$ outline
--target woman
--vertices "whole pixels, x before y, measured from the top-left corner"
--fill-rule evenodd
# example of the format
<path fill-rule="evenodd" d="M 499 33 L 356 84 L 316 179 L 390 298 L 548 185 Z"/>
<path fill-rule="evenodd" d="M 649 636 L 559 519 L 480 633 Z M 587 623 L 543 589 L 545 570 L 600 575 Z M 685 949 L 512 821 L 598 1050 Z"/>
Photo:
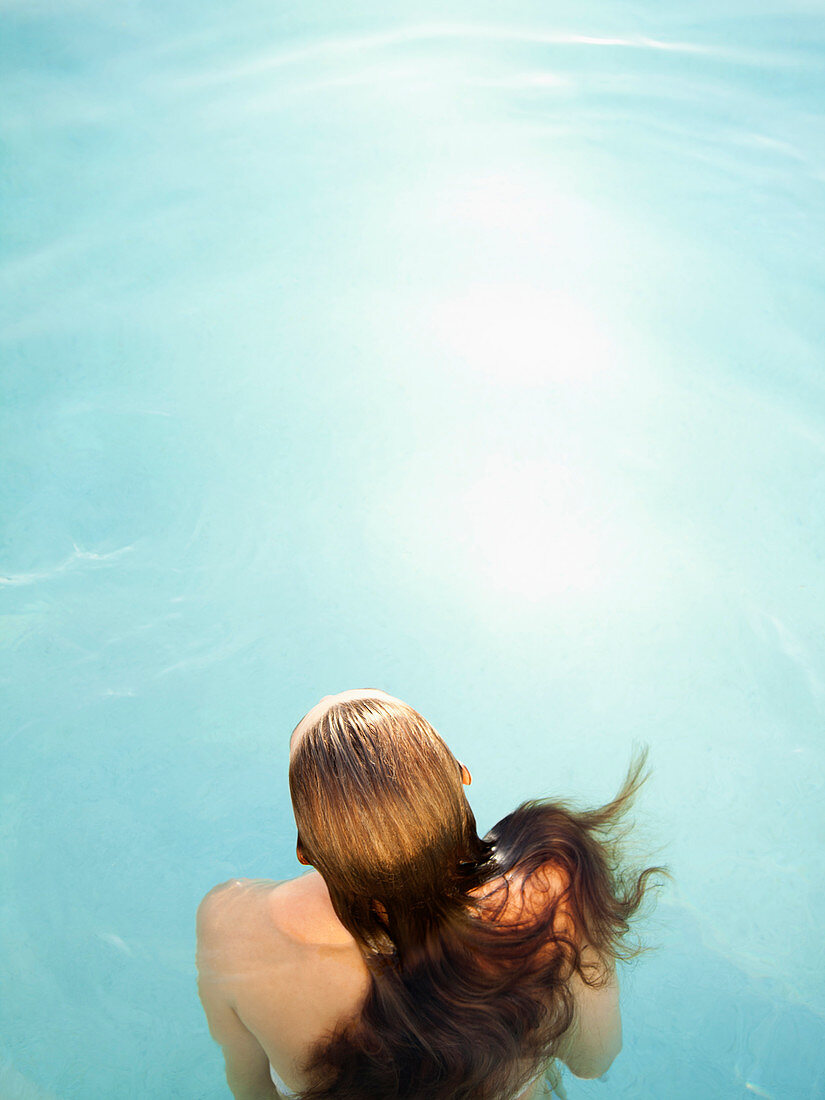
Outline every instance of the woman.
<path fill-rule="evenodd" d="M 297 857 L 314 871 L 284 883 L 235 879 L 216 888 L 202 901 L 198 915 L 199 990 L 212 1035 L 223 1046 L 228 1084 L 237 1100 L 299 1096 L 304 1100 L 525 1100 L 541 1095 L 541 1082 L 560 1058 L 577 1077 L 603 1075 L 622 1046 L 615 962 L 636 953 L 624 940 L 655 868 L 629 874 L 621 867 L 616 828 L 642 782 L 643 757 L 636 761 L 616 799 L 602 809 L 578 814 L 561 804 L 526 802 L 480 840 L 463 788 L 472 779 L 431 726 L 411 707 L 379 690 L 348 691 L 322 700 L 296 726 L 290 744 L 290 787 L 298 832 Z"/>

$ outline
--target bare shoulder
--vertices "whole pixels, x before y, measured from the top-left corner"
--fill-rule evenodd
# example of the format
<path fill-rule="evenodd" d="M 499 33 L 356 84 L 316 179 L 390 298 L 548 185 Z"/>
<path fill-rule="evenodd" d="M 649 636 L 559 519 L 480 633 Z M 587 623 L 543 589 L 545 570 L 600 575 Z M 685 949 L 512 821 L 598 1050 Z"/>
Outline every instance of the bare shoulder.
<path fill-rule="evenodd" d="M 299 877 L 280 884 L 269 899 L 270 915 L 279 932 L 294 942 L 306 945 L 341 946 L 353 944 L 353 939 L 340 922 L 336 914 L 324 878 L 316 871 L 312 871 Z"/>
<path fill-rule="evenodd" d="M 473 893 L 482 900 L 485 917 L 504 923 L 517 922 L 539 917 L 552 906 L 555 912 L 554 928 L 560 932 L 559 925 L 569 921 L 569 910 L 566 902 L 570 892 L 570 878 L 558 864 L 547 862 L 529 873 L 517 866 Z"/>
<path fill-rule="evenodd" d="M 219 934 L 223 927 L 229 923 L 247 917 L 260 905 L 262 896 L 276 888 L 278 884 L 267 880 L 240 879 L 236 878 L 217 885 L 208 892 L 200 903 L 197 913 L 197 927 L 199 936 Z"/>
<path fill-rule="evenodd" d="M 323 878 L 314 871 L 291 880 L 231 879 L 213 888 L 200 903 L 197 916 L 199 955 L 210 952 L 223 955 L 249 951 L 264 943 L 272 950 L 278 940 L 284 948 L 297 943 L 343 943 L 351 938 L 336 917 Z"/>
<path fill-rule="evenodd" d="M 205 895 L 198 908 L 196 921 L 197 935 L 197 957 L 199 970 L 219 971 L 238 964 L 241 959 L 264 938 L 270 938 L 274 930 L 267 918 L 269 898 L 279 889 L 280 884 L 271 880 L 249 879 L 232 879 L 216 886 Z"/>
<path fill-rule="evenodd" d="M 557 863 L 550 861 L 542 864 L 531 877 L 534 884 L 534 888 L 549 900 L 557 901 L 567 894 L 571 885 L 571 880 L 568 872 Z"/>

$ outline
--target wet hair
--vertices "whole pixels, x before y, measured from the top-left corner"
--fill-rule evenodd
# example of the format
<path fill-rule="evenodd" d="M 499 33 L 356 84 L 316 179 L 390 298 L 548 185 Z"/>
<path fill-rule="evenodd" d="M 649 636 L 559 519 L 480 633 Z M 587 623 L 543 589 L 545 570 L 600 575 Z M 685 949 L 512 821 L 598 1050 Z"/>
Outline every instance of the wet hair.
<path fill-rule="evenodd" d="M 410 706 L 389 697 L 360 697 L 336 702 L 301 736 L 290 761 L 290 787 L 302 851 L 324 878 L 336 915 L 361 947 L 371 980 L 359 1014 L 316 1044 L 304 1069 L 312 1085 L 301 1094 L 303 1100 L 488 1100 L 517 1095 L 556 1052 L 575 1015 L 570 979 L 576 973 L 591 987 L 607 982 L 617 960 L 636 955 L 641 947 L 629 937 L 631 919 L 662 868 L 627 869 L 623 858 L 624 819 L 645 776 L 645 753 L 637 754 L 615 799 L 599 809 L 582 812 L 560 802 L 525 801 L 481 839 L 463 789 L 460 764 L 430 724 Z"/>

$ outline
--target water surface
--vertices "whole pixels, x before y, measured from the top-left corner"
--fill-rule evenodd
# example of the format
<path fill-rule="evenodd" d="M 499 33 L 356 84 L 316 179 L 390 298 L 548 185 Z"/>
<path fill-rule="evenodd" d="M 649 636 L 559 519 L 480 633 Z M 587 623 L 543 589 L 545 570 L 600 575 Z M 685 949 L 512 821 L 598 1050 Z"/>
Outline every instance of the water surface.
<path fill-rule="evenodd" d="M 194 989 L 194 908 L 211 884 L 234 875 L 285 877 L 298 873 L 285 776 L 288 731 L 319 696 L 351 686 L 380 686 L 420 708 L 474 771 L 473 804 L 484 829 L 524 798 L 552 793 L 605 800 L 616 787 L 635 740 L 650 742 L 654 774 L 640 808 L 643 841 L 675 874 L 647 934 L 660 948 L 624 978 L 625 1049 L 604 1082 L 568 1082 L 573 1097 L 798 1099 L 825 1095 L 823 896 L 825 405 L 822 369 L 823 18 L 820 4 L 558 4 L 349 5 L 24 3 L 2 2 L 2 340 L 0 618 L 4 704 L 1 1092 L 14 1098 L 224 1097 L 220 1054 L 208 1036 Z"/>

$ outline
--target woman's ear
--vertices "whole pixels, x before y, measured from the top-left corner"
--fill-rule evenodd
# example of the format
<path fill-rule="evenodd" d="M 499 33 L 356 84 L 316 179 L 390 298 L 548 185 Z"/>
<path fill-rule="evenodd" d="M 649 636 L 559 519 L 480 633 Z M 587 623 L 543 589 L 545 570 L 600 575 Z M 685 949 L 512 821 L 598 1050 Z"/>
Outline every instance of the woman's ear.
<path fill-rule="evenodd" d="M 305 866 L 311 866 L 304 853 L 302 844 L 299 837 L 296 847 L 296 855 L 299 863 Z"/>
<path fill-rule="evenodd" d="M 472 777 L 470 772 L 468 768 L 463 764 L 461 764 L 461 773 L 462 783 L 467 786 L 471 785 L 472 781 Z"/>

